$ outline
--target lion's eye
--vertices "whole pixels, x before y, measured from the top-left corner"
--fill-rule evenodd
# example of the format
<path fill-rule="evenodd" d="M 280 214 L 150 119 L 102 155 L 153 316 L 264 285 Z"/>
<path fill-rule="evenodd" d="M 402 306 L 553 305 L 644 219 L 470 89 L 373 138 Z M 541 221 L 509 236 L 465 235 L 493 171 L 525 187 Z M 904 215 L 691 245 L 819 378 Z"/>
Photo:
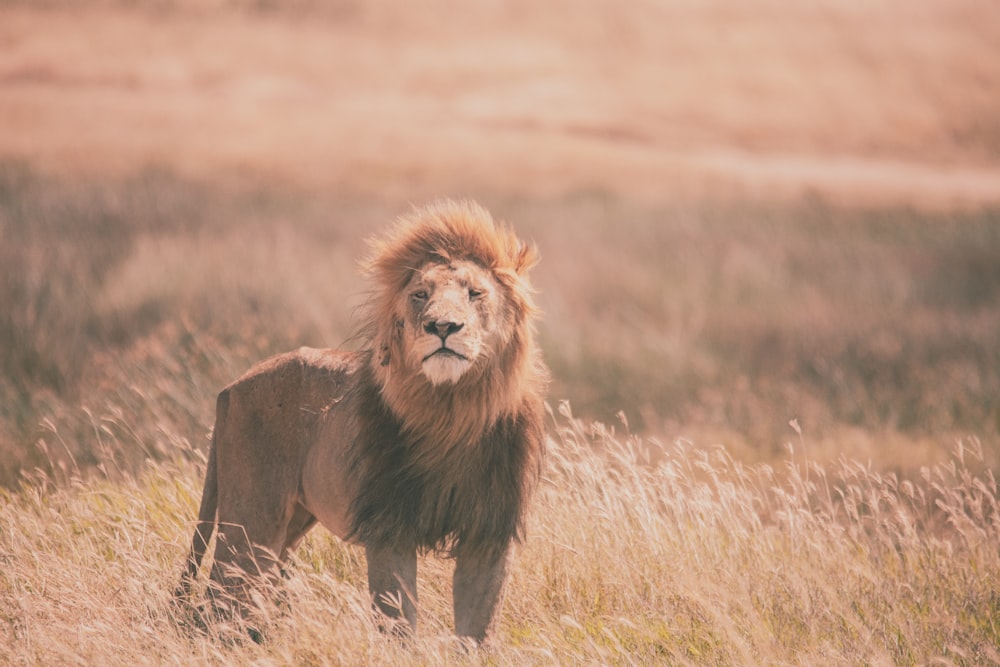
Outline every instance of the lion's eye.
<path fill-rule="evenodd" d="M 476 299 L 481 297 L 485 294 L 485 290 L 474 288 L 469 288 L 468 293 L 470 299 Z"/>
<path fill-rule="evenodd" d="M 429 293 L 425 290 L 419 290 L 414 292 L 410 297 L 416 301 L 426 301 L 429 297 Z"/>

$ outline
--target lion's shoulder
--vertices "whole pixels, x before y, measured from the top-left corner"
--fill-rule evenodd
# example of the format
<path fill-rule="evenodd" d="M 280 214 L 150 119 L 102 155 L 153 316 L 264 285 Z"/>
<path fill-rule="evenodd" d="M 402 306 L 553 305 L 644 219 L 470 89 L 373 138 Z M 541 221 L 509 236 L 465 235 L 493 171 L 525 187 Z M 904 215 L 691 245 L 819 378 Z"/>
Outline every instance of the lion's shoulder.
<path fill-rule="evenodd" d="M 364 353 L 346 351 L 330 348 L 321 348 L 301 347 L 296 350 L 275 355 L 259 361 L 227 387 L 227 389 L 240 385 L 251 383 L 261 378 L 292 373 L 337 373 L 353 375 L 364 363 Z"/>
<path fill-rule="evenodd" d="M 367 353 L 303 347 L 294 351 L 278 354 L 258 362 L 237 379 L 222 390 L 219 395 L 219 406 L 236 397 L 252 405 L 265 406 L 272 397 L 279 403 L 298 402 L 302 405 L 329 402 L 344 394 L 359 382 L 360 371 L 367 367 Z"/>

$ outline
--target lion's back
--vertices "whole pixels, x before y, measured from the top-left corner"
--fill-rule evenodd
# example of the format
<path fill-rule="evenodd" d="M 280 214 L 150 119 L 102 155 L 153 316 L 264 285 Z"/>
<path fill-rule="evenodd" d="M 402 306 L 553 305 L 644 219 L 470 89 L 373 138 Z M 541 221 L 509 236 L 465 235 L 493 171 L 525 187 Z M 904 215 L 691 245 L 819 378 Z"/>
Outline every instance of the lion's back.
<path fill-rule="evenodd" d="M 332 349 L 317 349 L 304 347 L 294 351 L 273 356 L 258 363 L 220 392 L 217 402 L 215 440 L 221 447 L 220 456 L 246 457 L 248 448 L 258 450 L 259 459 L 276 463 L 275 459 L 288 457 L 288 464 L 299 460 L 303 449 L 315 435 L 315 428 L 332 408 L 340 403 L 353 387 L 359 370 L 364 364 L 363 354 Z"/>
<path fill-rule="evenodd" d="M 223 392 L 246 386 L 268 381 L 286 381 L 292 379 L 325 378 L 334 380 L 339 376 L 347 377 L 356 372 L 362 362 L 360 353 L 328 348 L 319 348 L 301 347 L 296 350 L 278 354 L 258 362 L 224 389 Z"/>

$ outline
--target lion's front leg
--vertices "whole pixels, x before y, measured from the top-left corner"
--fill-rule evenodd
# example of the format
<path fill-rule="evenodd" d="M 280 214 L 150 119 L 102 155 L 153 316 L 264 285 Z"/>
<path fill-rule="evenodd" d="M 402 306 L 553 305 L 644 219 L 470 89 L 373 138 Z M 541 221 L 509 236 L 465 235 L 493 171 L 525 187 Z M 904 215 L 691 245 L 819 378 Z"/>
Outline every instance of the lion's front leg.
<path fill-rule="evenodd" d="M 401 615 L 409 625 L 409 629 L 415 631 L 417 620 L 417 591 L 416 584 L 417 560 L 415 548 L 403 549 L 392 547 L 380 547 L 366 546 L 369 588 L 376 612 L 391 620 L 399 619 Z M 395 633 L 407 631 L 398 622 L 382 628 Z"/>
<path fill-rule="evenodd" d="M 461 554 L 457 557 L 453 583 L 455 623 L 456 634 L 460 637 L 468 637 L 481 644 L 491 632 L 501 603 L 507 572 L 507 565 L 510 548 L 508 544 L 498 549 L 476 554 Z"/>

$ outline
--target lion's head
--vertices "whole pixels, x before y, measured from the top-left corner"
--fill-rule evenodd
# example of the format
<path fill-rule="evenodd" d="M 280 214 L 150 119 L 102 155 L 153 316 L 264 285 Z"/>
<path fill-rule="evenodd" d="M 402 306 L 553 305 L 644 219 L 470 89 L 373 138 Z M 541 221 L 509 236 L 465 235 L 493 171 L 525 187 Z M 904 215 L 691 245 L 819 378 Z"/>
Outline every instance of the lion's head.
<path fill-rule="evenodd" d="M 499 286 L 486 271 L 473 262 L 459 261 L 446 263 L 430 262 L 415 271 L 406 287 L 398 296 L 397 321 L 402 323 L 402 364 L 406 364 L 411 372 L 420 372 L 433 384 L 456 383 L 478 363 L 505 343 L 503 339 L 511 327 L 499 306 L 503 299 Z"/>
<path fill-rule="evenodd" d="M 416 437 L 428 436 L 450 447 L 458 439 L 476 439 L 477 431 L 518 408 L 526 392 L 537 392 L 546 377 L 533 342 L 533 320 L 536 313 L 527 272 L 539 259 L 534 246 L 521 242 L 507 226 L 495 223 L 488 212 L 474 203 L 442 201 L 402 217 L 388 234 L 375 240 L 367 268 L 375 284 L 369 321 L 373 371 L 386 403 Z"/>

